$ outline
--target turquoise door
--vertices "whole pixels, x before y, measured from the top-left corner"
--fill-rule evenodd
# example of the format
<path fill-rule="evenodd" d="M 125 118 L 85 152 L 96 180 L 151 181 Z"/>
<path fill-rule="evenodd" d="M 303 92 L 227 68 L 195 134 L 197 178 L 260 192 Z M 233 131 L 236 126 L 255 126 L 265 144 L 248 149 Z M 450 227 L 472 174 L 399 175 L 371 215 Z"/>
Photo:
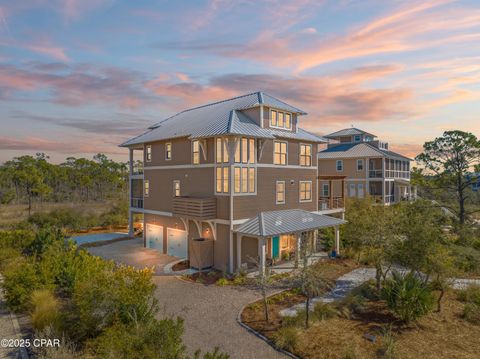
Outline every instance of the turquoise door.
<path fill-rule="evenodd" d="M 272 257 L 275 258 L 279 258 L 280 256 L 280 238 L 277 236 L 272 238 Z"/>

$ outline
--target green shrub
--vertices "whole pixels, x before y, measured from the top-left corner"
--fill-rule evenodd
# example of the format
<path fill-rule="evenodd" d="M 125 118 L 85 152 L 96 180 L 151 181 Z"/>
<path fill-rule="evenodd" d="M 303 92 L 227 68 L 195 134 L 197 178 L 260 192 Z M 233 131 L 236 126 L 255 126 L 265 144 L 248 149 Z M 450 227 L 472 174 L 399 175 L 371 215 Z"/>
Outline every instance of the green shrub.
<path fill-rule="evenodd" d="M 396 355 L 395 356 L 396 350 L 396 345 L 394 335 L 393 335 L 391 326 L 387 326 L 383 328 L 382 329 L 382 344 L 383 358 L 390 359 L 394 359 Z"/>
<path fill-rule="evenodd" d="M 5 296 L 6 302 L 10 309 L 17 311 L 27 310 L 29 307 L 31 295 L 34 290 L 40 288 L 42 284 L 37 274 L 35 264 L 29 260 L 20 257 L 18 261 L 12 262 L 7 265 L 3 272 L 4 280 L 2 286 L 5 291 Z"/>
<path fill-rule="evenodd" d="M 350 293 L 344 298 L 340 301 L 338 306 L 339 308 L 339 312 L 342 317 L 349 319 L 351 315 L 351 313 L 355 313 L 360 314 L 364 312 L 365 306 L 365 298 L 359 295 L 353 293 Z"/>
<path fill-rule="evenodd" d="M 339 315 L 338 309 L 332 304 L 331 303 L 317 302 L 314 306 L 313 313 L 313 317 L 318 320 L 321 321 L 335 317 Z"/>
<path fill-rule="evenodd" d="M 8 264 L 21 258 L 22 254 L 19 250 L 14 248 L 8 247 L 9 248 L 4 248 L 0 250 L 0 271 L 2 271 Z"/>
<path fill-rule="evenodd" d="M 31 297 L 32 310 L 31 317 L 32 325 L 35 330 L 41 331 L 48 327 L 54 328 L 58 328 L 60 317 L 60 303 L 51 290 L 43 289 L 39 289 L 32 292 Z"/>
<path fill-rule="evenodd" d="M 299 337 L 298 329 L 292 326 L 288 326 L 280 328 L 273 336 L 273 340 L 276 346 L 285 350 L 292 352 L 296 349 L 298 345 Z"/>
<path fill-rule="evenodd" d="M 473 324 L 480 325 L 480 304 L 475 303 L 471 302 L 473 303 L 469 303 L 465 304 L 463 311 L 463 316 L 465 319 Z"/>
<path fill-rule="evenodd" d="M 353 289 L 351 293 L 354 295 L 359 296 L 365 299 L 370 300 L 374 300 L 378 299 L 378 294 L 375 286 L 375 282 L 374 280 L 370 280 Z"/>
<path fill-rule="evenodd" d="M 290 316 L 284 317 L 282 321 L 282 325 L 285 327 L 297 327 L 304 326 L 305 324 L 305 320 L 306 314 L 304 309 L 300 309 L 302 310 L 297 310 L 297 314 L 294 316 Z"/>
<path fill-rule="evenodd" d="M 182 342 L 183 326 L 183 322 L 179 317 L 175 320 L 171 319 L 152 320 L 143 325 L 127 325 L 119 323 L 107 328 L 95 339 L 89 340 L 87 344 L 87 351 L 93 355 L 100 358 L 121 358 L 144 359 L 176 359 L 185 357 L 185 347 Z"/>
<path fill-rule="evenodd" d="M 215 283 L 216 285 L 221 286 L 229 285 L 230 283 L 231 282 L 227 279 L 223 277 L 221 278 L 219 278 Z"/>
<path fill-rule="evenodd" d="M 205 359 L 229 359 L 230 357 L 228 354 L 220 352 L 220 351 L 218 347 L 215 347 L 213 352 L 208 352 L 202 355 L 202 358 Z M 199 359 L 201 354 L 200 350 L 197 350 L 194 355 L 194 359 Z"/>
<path fill-rule="evenodd" d="M 480 305 L 480 286 L 478 285 L 470 285 L 470 286 L 462 290 L 457 291 L 457 295 L 458 299 L 464 302 L 471 303 L 475 303 L 479 305 Z"/>
<path fill-rule="evenodd" d="M 414 321 L 432 310 L 435 302 L 435 298 L 430 288 L 412 273 L 410 273 L 404 276 L 394 270 L 392 279 L 386 281 L 382 292 L 382 296 L 386 301 L 390 309 L 402 320 L 407 323 Z"/>
<path fill-rule="evenodd" d="M 64 234 L 58 229 L 49 228 L 45 229 L 42 229 L 37 232 L 34 239 L 25 249 L 25 254 L 41 258 L 44 252 L 51 246 L 55 243 L 60 243 L 58 244 L 64 245 L 66 240 Z"/>
<path fill-rule="evenodd" d="M 18 229 L 12 230 L 0 230 L 0 247 L 1 251 L 0 252 L 6 249 L 11 248 L 23 251 L 23 249 L 30 245 L 30 244 L 34 239 L 34 232 L 30 230 Z"/>
<path fill-rule="evenodd" d="M 454 257 L 454 263 L 457 268 L 462 271 L 467 273 L 480 274 L 480 250 L 469 246 L 468 247 L 456 245 L 452 246 L 452 253 Z"/>

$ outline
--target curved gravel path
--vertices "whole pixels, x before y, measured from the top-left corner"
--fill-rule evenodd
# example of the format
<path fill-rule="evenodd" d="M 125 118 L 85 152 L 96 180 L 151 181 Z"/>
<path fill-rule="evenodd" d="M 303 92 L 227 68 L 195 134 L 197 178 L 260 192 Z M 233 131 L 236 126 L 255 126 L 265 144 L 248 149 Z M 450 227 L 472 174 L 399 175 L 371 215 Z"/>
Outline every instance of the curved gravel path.
<path fill-rule="evenodd" d="M 211 351 L 216 346 L 231 355 L 231 359 L 266 359 L 287 358 L 286 356 L 278 352 L 266 343 L 240 326 L 237 321 L 237 315 L 243 306 L 259 298 L 258 294 L 251 290 L 232 286 L 219 287 L 214 285 L 206 286 L 199 284 L 187 282 L 175 277 L 161 276 L 155 276 L 154 281 L 157 286 L 156 296 L 163 308 L 159 316 L 181 316 L 184 320 L 185 331 L 184 336 L 184 341 L 190 354 L 197 349 L 204 351 Z"/>

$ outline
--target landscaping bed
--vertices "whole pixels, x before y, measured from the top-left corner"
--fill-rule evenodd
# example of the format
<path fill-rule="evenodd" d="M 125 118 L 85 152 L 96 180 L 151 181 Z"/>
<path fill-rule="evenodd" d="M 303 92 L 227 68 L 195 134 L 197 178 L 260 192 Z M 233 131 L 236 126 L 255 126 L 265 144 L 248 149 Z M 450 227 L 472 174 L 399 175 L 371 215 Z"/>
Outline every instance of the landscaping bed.
<path fill-rule="evenodd" d="M 442 302 L 442 310 L 438 312 L 434 310 L 419 319 L 408 324 L 398 318 L 384 300 L 379 299 L 376 295 L 374 281 L 362 284 L 343 300 L 329 304 L 319 303 L 310 314 L 310 327 L 305 329 L 305 311 L 301 312 L 295 317 L 280 317 L 279 312 L 296 304 L 304 302 L 306 298 L 293 289 L 268 297 L 270 322 L 265 323 L 263 302 L 258 301 L 247 306 L 241 314 L 241 321 L 269 339 L 279 347 L 288 351 L 301 358 L 315 359 L 328 358 L 451 358 L 477 358 L 480 350 L 480 312 L 478 307 L 468 319 L 465 313 L 468 306 L 473 307 L 478 304 L 480 293 L 478 289 L 469 291 L 447 291 Z M 337 277 L 342 274 L 338 264 L 324 263 L 325 272 L 332 276 L 337 273 Z M 439 293 L 435 292 L 436 299 Z"/>

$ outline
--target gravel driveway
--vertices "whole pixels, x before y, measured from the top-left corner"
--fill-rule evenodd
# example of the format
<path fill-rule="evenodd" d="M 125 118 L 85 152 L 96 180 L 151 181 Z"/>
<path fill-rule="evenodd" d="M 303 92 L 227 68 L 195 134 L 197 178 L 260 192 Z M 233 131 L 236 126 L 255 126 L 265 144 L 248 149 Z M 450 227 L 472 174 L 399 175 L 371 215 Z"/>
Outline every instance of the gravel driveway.
<path fill-rule="evenodd" d="M 160 315 L 181 316 L 184 320 L 185 331 L 184 342 L 191 354 L 197 349 L 204 351 L 212 350 L 216 346 L 231 355 L 231 359 L 255 359 L 286 358 L 286 356 L 276 351 L 266 343 L 249 332 L 237 323 L 237 315 L 244 305 L 259 298 L 256 292 L 246 289 L 230 286 L 221 287 L 213 285 L 207 286 L 200 284 L 186 282 L 176 277 L 157 276 L 153 279 L 157 285 L 156 295 L 163 309 Z"/>

